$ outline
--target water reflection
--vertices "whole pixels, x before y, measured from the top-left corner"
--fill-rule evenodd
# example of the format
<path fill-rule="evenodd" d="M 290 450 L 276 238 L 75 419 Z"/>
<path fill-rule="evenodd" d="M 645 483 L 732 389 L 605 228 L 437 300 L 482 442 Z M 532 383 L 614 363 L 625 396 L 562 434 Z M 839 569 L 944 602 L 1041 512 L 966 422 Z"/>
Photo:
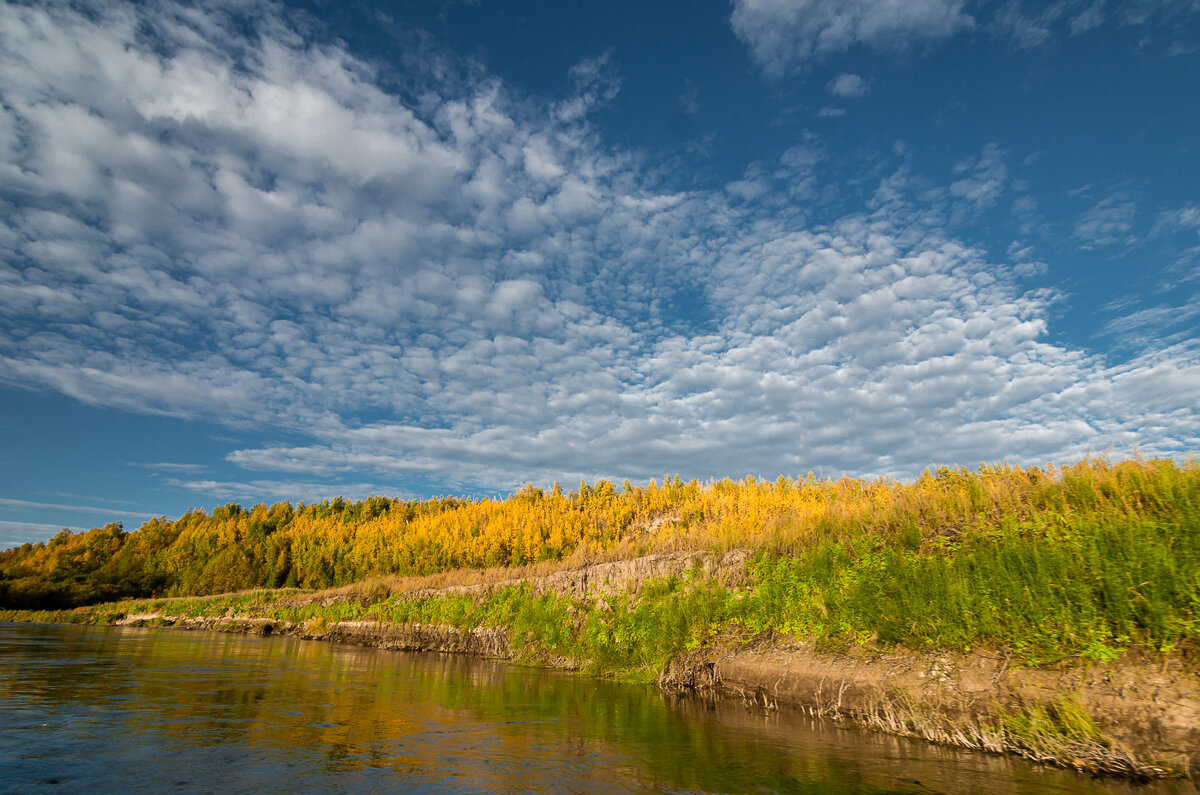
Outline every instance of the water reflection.
<path fill-rule="evenodd" d="M 452 655 L 406 654 L 293 640 L 171 631 L 0 624 L 0 692 L 5 693 L 0 741 L 0 790 L 21 790 L 41 785 L 70 791 L 124 789 L 207 791 L 377 790 L 423 792 L 1128 792 L 1136 789 L 1010 760 L 934 747 L 870 733 L 848 731 L 785 713 L 755 716 L 736 703 L 675 699 L 649 687 L 629 687 L 578 676 Z M 1182 785 L 1158 785 L 1138 792 L 1193 791 Z"/>

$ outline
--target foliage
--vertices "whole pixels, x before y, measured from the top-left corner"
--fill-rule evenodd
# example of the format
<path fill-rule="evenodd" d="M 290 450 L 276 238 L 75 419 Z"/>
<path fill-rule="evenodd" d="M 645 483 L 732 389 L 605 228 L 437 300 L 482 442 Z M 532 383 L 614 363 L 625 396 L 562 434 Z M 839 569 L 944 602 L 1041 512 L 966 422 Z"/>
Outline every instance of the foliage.
<path fill-rule="evenodd" d="M 749 636 L 780 632 L 828 643 L 854 642 L 922 649 L 967 649 L 982 645 L 1006 648 L 1019 663 L 1042 664 L 1072 656 L 1107 663 L 1132 644 L 1163 653 L 1200 637 L 1200 519 L 1194 514 L 1180 525 L 1116 517 L 1102 525 L 1089 519 L 1057 525 L 1050 533 L 1045 526 L 1015 523 L 995 533 L 982 533 L 947 550 L 924 553 L 873 535 L 825 543 L 789 554 L 764 550 L 750 563 L 748 588 L 736 591 L 698 574 L 644 584 L 636 596 L 578 601 L 555 595 L 534 596 L 524 588 L 510 588 L 483 599 L 465 595 L 395 596 L 366 610 L 365 617 L 388 622 L 506 627 L 514 641 L 532 654 L 547 654 L 576 660 L 596 670 L 653 679 L 671 658 L 727 632 Z"/>
<path fill-rule="evenodd" d="M 662 583 L 658 592 L 599 606 L 504 590 L 486 600 L 458 597 L 342 599 L 328 605 L 274 606 L 277 619 L 336 621 L 369 616 L 391 621 L 511 627 L 528 647 L 610 669 L 652 670 L 671 655 L 726 629 L 788 632 L 807 637 L 950 649 L 996 642 L 1034 662 L 1070 655 L 1109 660 L 1132 642 L 1164 650 L 1198 635 L 1200 610 L 1200 466 L 1161 460 L 1110 462 L 1091 459 L 1068 468 L 991 466 L 927 472 L 913 482 L 800 479 L 685 482 L 674 476 L 642 487 L 582 483 L 575 492 L 527 487 L 503 500 L 335 500 L 313 505 L 227 506 L 149 522 L 132 534 L 115 525 L 0 552 L 0 608 L 60 608 L 128 597 L 175 597 L 285 586 L 313 589 L 347 585 L 367 578 L 571 559 L 570 563 L 676 549 L 757 549 L 750 571 L 754 588 L 739 595 L 702 581 Z M 217 602 L 190 600 L 153 608 L 170 615 L 208 614 Z M 267 597 L 227 596 L 221 609 L 238 612 Z"/>
<path fill-rule="evenodd" d="M 760 528 L 759 550 L 749 561 L 745 582 L 732 589 L 694 569 L 683 576 L 641 584 L 637 593 L 587 600 L 534 592 L 530 585 L 497 587 L 486 596 L 464 592 L 399 589 L 393 594 L 381 582 L 318 597 L 293 590 L 261 590 L 215 596 L 117 602 L 33 619 L 107 623 L 125 614 L 223 618 L 243 615 L 327 627 L 346 620 L 505 628 L 517 649 L 530 658 L 551 658 L 634 679 L 654 678 L 670 658 L 722 635 L 744 637 L 777 632 L 830 644 L 857 643 L 925 649 L 1005 648 L 1019 663 L 1040 664 L 1071 656 L 1107 663 L 1132 645 L 1163 653 L 1200 639 L 1200 511 L 1195 496 L 1195 468 L 1152 462 L 1109 466 L 1090 462 L 1048 478 L 1043 471 L 1001 470 L 974 475 L 951 471 L 931 474 L 911 486 L 897 486 L 889 502 L 859 513 L 854 525 L 828 523 L 820 536 L 803 524 Z M 756 520 L 751 497 L 779 501 L 810 486 L 743 483 L 734 488 L 716 483 L 697 493 L 713 500 L 740 497 L 734 504 Z M 967 522 L 966 494 L 972 507 L 1005 502 L 1006 511 Z M 61 556 L 78 538 L 65 536 L 46 545 Z M 1015 482 L 1027 488 L 1019 500 L 1000 486 Z M 850 490 L 850 484 L 815 485 L 811 489 Z M 727 527 L 736 512 L 715 513 Z M 546 500 L 526 492 L 509 500 Z"/>

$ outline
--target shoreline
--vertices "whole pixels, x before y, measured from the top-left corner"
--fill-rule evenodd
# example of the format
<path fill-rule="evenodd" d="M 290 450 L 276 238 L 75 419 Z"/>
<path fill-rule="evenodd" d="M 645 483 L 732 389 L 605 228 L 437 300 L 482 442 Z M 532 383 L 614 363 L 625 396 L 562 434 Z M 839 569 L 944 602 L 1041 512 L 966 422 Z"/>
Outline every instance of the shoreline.
<path fill-rule="evenodd" d="M 1200 763 L 1200 660 L 1177 654 L 1157 661 L 1131 652 L 1108 664 L 1071 660 L 1037 668 L 1014 666 L 1005 656 L 983 652 L 937 652 L 885 651 L 857 645 L 834 651 L 786 638 L 759 638 L 746 643 L 730 639 L 673 658 L 659 677 L 656 686 L 667 692 L 692 694 L 709 699 L 740 699 L 748 711 L 767 714 L 777 710 L 798 710 L 813 717 L 949 746 L 1015 756 L 1087 773 L 1136 780 L 1194 777 Z M 372 621 L 286 621 L 266 618 L 169 616 L 152 613 L 131 613 L 111 625 L 292 637 L 392 650 L 455 653 L 576 670 L 584 666 L 578 661 L 541 654 L 518 654 L 506 629 Z M 1075 734 L 1060 730 L 1077 714 L 1085 716 L 1085 727 Z"/>
<path fill-rule="evenodd" d="M 138 623 L 294 635 L 395 648 L 464 652 L 569 669 L 706 696 L 739 698 L 750 710 L 796 709 L 897 734 L 1132 778 L 1200 775 L 1200 468 L 1195 461 L 1086 459 L 1072 466 L 940 468 L 909 482 L 815 477 L 684 482 L 677 476 L 644 487 L 600 481 L 567 493 L 528 486 L 503 499 L 339 500 L 312 505 L 228 505 L 151 521 L 132 534 L 112 525 L 4 551 L 0 563 L 1 619 L 82 624 Z"/>
<path fill-rule="evenodd" d="M 751 597 L 756 584 L 748 570 L 749 550 L 733 549 L 723 553 L 687 550 L 589 562 L 574 566 L 479 569 L 389 581 L 375 580 L 323 591 L 272 590 L 106 603 L 61 611 L 12 611 L 0 618 L 38 622 L 153 627 L 286 636 L 398 650 L 460 653 L 654 683 L 664 691 L 740 701 L 749 711 L 765 714 L 781 709 L 943 745 L 1017 756 L 1077 771 L 1134 780 L 1185 778 L 1195 782 L 1200 772 L 1200 649 L 1189 643 L 1163 654 L 1136 645 L 1099 660 L 1076 656 L 1036 665 L 992 646 L 956 651 L 878 645 L 871 638 L 815 642 L 784 633 L 769 625 L 754 630 L 738 621 L 707 624 L 705 596 L 717 588 L 732 605 Z M 682 615 L 701 631 L 663 646 L 655 636 L 668 633 Z"/>

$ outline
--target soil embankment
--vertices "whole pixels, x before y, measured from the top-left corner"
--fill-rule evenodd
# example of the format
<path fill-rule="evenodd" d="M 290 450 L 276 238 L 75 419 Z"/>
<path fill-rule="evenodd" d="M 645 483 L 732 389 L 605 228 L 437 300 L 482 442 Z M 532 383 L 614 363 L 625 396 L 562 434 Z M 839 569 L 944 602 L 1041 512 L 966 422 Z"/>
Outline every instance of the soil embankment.
<path fill-rule="evenodd" d="M 1044 667 L 1021 667 L 1003 654 L 974 651 L 969 653 L 913 652 L 853 646 L 834 651 L 786 637 L 757 638 L 748 642 L 731 639 L 674 658 L 658 682 L 666 690 L 740 699 L 752 711 L 799 709 L 815 715 L 955 746 L 1014 753 L 1045 762 L 1137 778 L 1174 773 L 1194 776 L 1200 769 L 1200 661 L 1194 653 L 1151 658 L 1132 652 L 1106 664 L 1069 659 Z M 485 627 L 468 629 L 412 623 L 401 625 L 373 621 L 293 622 L 232 615 L 216 618 L 185 618 L 142 613 L 124 616 L 121 625 L 171 625 L 179 628 L 289 635 L 391 649 L 467 653 L 512 660 L 515 649 L 506 629 Z M 733 552 L 718 556 L 690 551 L 602 563 L 536 576 L 413 590 L 411 595 L 484 594 L 512 585 L 528 584 L 533 593 L 556 593 L 601 601 L 618 593 L 635 593 L 643 582 L 697 570 L 732 583 L 744 578 L 746 553 Z M 348 596 L 315 595 L 305 598 L 321 604 Z M 575 661 L 545 658 L 547 664 L 572 667 Z"/>
<path fill-rule="evenodd" d="M 1163 661 L 1143 659 L 1132 653 L 1105 665 L 1072 660 L 1038 668 L 1013 666 L 1005 656 L 976 651 L 968 653 L 898 652 L 856 647 L 837 652 L 816 650 L 813 644 L 776 639 L 743 647 L 709 648 L 675 659 L 659 682 L 663 687 L 740 697 L 749 708 L 768 710 L 787 706 L 889 732 L 946 744 L 996 752 L 1013 752 L 1032 759 L 1086 770 L 1138 777 L 1157 777 L 1167 770 L 1188 775 L 1200 769 L 1200 681 L 1196 661 L 1176 656 Z M 1012 731 L 1012 722 L 1075 707 L 1088 715 L 1099 734 L 1063 732 L 1061 726 L 1039 738 L 1034 725 L 1029 737 Z"/>

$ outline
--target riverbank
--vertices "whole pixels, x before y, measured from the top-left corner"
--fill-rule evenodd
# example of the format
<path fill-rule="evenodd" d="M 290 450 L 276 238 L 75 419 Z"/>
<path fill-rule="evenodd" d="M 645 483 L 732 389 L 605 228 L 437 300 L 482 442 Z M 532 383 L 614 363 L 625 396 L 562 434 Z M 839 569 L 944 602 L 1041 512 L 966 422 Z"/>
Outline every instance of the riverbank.
<path fill-rule="evenodd" d="M 1099 660 L 1076 655 L 1037 664 L 987 646 L 966 650 L 922 650 L 880 643 L 877 639 L 817 639 L 750 626 L 749 612 L 735 612 L 762 590 L 743 550 L 719 554 L 695 551 L 643 556 L 515 577 L 508 569 L 457 574 L 454 584 L 419 578 L 312 593 L 284 590 L 187 599 L 122 602 L 52 613 L 5 614 L 3 618 L 284 635 L 392 649 L 464 653 L 655 682 L 665 690 L 741 700 L 748 711 L 764 714 L 792 709 L 846 723 L 960 747 L 1014 754 L 1083 771 L 1137 778 L 1194 775 L 1200 768 L 1200 657 L 1189 647 L 1151 653 L 1134 647 Z"/>

